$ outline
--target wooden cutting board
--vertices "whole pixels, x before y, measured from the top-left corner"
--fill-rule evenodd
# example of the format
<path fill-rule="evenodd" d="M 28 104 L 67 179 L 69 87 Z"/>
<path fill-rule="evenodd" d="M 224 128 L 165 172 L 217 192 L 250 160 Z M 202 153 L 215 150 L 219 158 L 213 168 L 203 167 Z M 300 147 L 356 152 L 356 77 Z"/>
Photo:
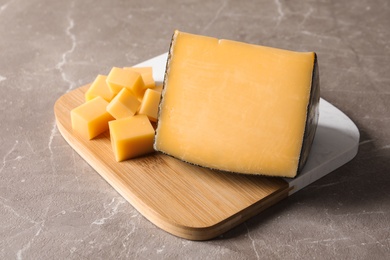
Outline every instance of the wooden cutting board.
<path fill-rule="evenodd" d="M 145 217 L 157 226 L 173 235 L 192 240 L 206 240 L 216 237 L 304 187 L 351 160 L 357 153 L 359 138 L 359 131 L 351 120 L 336 108 L 324 100 L 320 100 L 320 115 L 319 124 L 309 159 L 303 171 L 294 179 L 277 178 L 257 176 L 251 176 L 219 172 L 187 164 L 171 157 L 158 153 L 118 163 L 114 158 L 108 132 L 90 141 L 84 139 L 71 129 L 70 110 L 84 102 L 84 94 L 90 85 L 86 85 L 63 95 L 57 101 L 54 108 L 58 129 L 64 138 L 101 176 Z M 162 81 L 164 74 L 167 55 L 166 53 L 135 66 L 152 66 L 154 70 L 154 78 L 158 81 Z"/>

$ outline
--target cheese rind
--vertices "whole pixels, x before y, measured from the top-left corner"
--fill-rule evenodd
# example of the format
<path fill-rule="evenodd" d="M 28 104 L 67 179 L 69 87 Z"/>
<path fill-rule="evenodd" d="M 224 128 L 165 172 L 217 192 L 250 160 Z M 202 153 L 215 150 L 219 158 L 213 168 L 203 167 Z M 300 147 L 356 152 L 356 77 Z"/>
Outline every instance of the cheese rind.
<path fill-rule="evenodd" d="M 90 140 L 104 132 L 108 130 L 108 122 L 115 119 L 106 111 L 106 107 L 109 103 L 101 97 L 99 96 L 71 110 L 71 120 L 72 128 L 77 132 L 84 138 Z"/>
<path fill-rule="evenodd" d="M 317 63 L 316 54 L 312 52 L 302 53 L 243 43 L 190 34 L 176 31 L 172 39 L 171 48 L 169 53 L 154 146 L 156 150 L 194 164 L 220 170 L 240 173 L 290 177 L 294 177 L 304 165 L 312 143 L 318 119 L 319 88 Z"/>
<path fill-rule="evenodd" d="M 155 131 L 148 118 L 144 115 L 136 115 L 131 117 L 115 120 L 109 122 L 110 136 L 112 147 L 114 152 L 115 158 L 118 162 L 150 153 L 154 151 L 153 147 L 153 143 Z"/>
<path fill-rule="evenodd" d="M 307 115 L 304 135 L 302 143 L 302 147 L 300 157 L 298 168 L 298 172 L 302 171 L 308 158 L 310 153 L 311 147 L 313 143 L 317 127 L 319 118 L 319 111 L 320 89 L 319 69 L 318 66 L 317 56 L 315 53 L 315 58 L 312 75 L 311 86 L 310 98 L 307 110 Z"/>

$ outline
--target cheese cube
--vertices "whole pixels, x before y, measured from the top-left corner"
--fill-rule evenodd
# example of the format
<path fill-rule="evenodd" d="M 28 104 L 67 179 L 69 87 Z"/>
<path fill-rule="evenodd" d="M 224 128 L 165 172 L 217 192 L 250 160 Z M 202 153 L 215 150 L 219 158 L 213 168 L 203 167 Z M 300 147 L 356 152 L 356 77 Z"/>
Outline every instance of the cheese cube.
<path fill-rule="evenodd" d="M 157 121 L 158 109 L 159 104 L 161 95 L 161 93 L 152 89 L 147 89 L 142 100 L 141 105 L 139 109 L 138 114 L 142 114 L 148 116 L 149 120 L 155 122 Z"/>
<path fill-rule="evenodd" d="M 135 116 L 117 120 L 111 121 L 109 123 L 110 135 L 112 147 L 114 152 L 115 158 L 118 162 L 150 153 L 154 151 L 153 147 L 154 133 L 154 129 L 146 115 L 135 115 Z"/>
<path fill-rule="evenodd" d="M 126 117 L 133 116 L 137 111 L 140 105 L 140 102 L 136 96 L 126 88 L 123 88 L 107 106 L 106 110 L 116 119 L 124 118 Z"/>
<path fill-rule="evenodd" d="M 85 101 L 87 101 L 91 100 L 96 97 L 99 96 L 106 100 L 106 101 L 110 102 L 115 95 L 110 89 L 106 82 L 107 76 L 103 75 L 98 75 L 90 86 L 85 94 Z"/>
<path fill-rule="evenodd" d="M 152 67 L 126 67 L 123 69 L 126 69 L 134 71 L 140 73 L 144 82 L 145 86 L 145 88 L 154 88 L 155 86 L 155 82 L 153 76 L 153 71 Z"/>
<path fill-rule="evenodd" d="M 318 122 L 319 92 L 319 77 L 316 53 L 310 52 L 296 52 L 226 40 L 220 40 L 210 37 L 196 35 L 175 31 L 172 40 L 169 54 L 154 146 L 157 150 L 193 164 L 224 171 L 248 174 L 258 174 L 272 176 L 295 177 L 303 167 L 308 157 Z"/>
<path fill-rule="evenodd" d="M 137 96 L 142 96 L 146 88 L 144 82 L 143 82 L 141 74 L 135 71 L 122 69 L 123 68 L 113 67 L 109 73 L 107 77 L 107 83 L 109 86 L 112 92 L 116 94 L 119 93 L 122 88 L 127 88 Z"/>
<path fill-rule="evenodd" d="M 106 107 L 109 103 L 101 97 L 99 96 L 71 110 L 71 120 L 72 128 L 82 136 L 82 137 L 90 140 L 102 133 L 108 130 L 108 122 L 115 119 L 106 111 Z"/>
<path fill-rule="evenodd" d="M 156 84 L 155 88 L 152 89 L 156 91 L 157 91 L 161 93 L 162 92 L 163 84 Z"/>

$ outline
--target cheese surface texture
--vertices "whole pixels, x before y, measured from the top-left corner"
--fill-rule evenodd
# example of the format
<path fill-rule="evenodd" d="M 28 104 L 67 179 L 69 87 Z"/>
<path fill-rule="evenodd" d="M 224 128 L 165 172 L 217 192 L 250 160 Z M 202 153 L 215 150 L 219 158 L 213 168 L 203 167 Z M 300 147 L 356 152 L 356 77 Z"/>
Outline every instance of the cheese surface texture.
<path fill-rule="evenodd" d="M 141 105 L 139 109 L 138 114 L 142 114 L 148 116 L 149 120 L 155 122 L 157 121 L 158 111 L 159 101 L 160 103 L 161 92 L 153 90 L 154 89 L 147 89 L 144 95 Z"/>
<path fill-rule="evenodd" d="M 123 69 L 131 70 L 140 73 L 146 88 L 154 88 L 155 86 L 155 82 L 153 76 L 153 71 L 152 67 L 126 67 Z"/>
<path fill-rule="evenodd" d="M 108 105 L 106 109 L 115 119 L 118 119 L 127 117 L 135 115 L 141 103 L 135 95 L 126 88 L 123 88 L 111 101 Z"/>
<path fill-rule="evenodd" d="M 108 130 L 108 122 L 114 119 L 106 110 L 108 102 L 99 96 L 71 110 L 71 120 L 72 128 L 82 136 L 85 138 L 90 140 L 104 132 Z"/>
<path fill-rule="evenodd" d="M 296 52 L 196 35 L 175 31 L 169 53 L 156 132 L 154 147 L 157 150 L 193 164 L 219 170 L 239 173 L 289 177 L 295 177 L 303 167 L 308 156 L 318 121 L 319 81 L 316 54 L 312 52 Z"/>
<path fill-rule="evenodd" d="M 85 100 L 88 101 L 98 96 L 100 96 L 106 100 L 106 101 L 110 102 L 115 95 L 110 89 L 106 82 L 107 78 L 107 76 L 103 75 L 98 75 L 90 86 L 85 94 Z"/>
<path fill-rule="evenodd" d="M 155 131 L 148 118 L 144 115 L 136 115 L 134 116 L 125 118 L 117 120 L 110 121 L 109 124 L 110 137 L 112 146 L 114 152 L 115 158 L 118 162 L 150 153 L 154 151 L 153 147 L 153 143 Z"/>
<path fill-rule="evenodd" d="M 110 71 L 107 77 L 106 81 L 111 91 L 115 94 L 119 93 L 122 88 L 127 88 L 137 96 L 142 95 L 145 90 L 145 85 L 142 78 L 141 73 L 131 70 L 124 69 L 116 67 L 113 67 Z"/>

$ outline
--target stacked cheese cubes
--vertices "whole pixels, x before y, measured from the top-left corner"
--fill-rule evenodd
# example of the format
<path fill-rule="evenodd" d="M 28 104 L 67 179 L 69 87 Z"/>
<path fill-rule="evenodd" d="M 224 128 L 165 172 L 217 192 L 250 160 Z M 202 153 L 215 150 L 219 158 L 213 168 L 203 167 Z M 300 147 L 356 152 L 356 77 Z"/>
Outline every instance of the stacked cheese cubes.
<path fill-rule="evenodd" d="M 155 130 L 152 124 L 157 121 L 158 106 L 161 98 L 161 87 L 156 85 L 153 76 L 151 67 L 140 67 L 142 68 L 129 67 L 123 68 L 113 67 L 107 76 L 103 75 L 98 75 L 85 94 L 85 103 L 75 108 L 71 112 L 71 121 L 73 130 L 83 137 L 90 140 L 103 133 L 109 130 L 111 142 L 115 158 L 118 162 L 143 155 L 154 151 L 153 146 Z"/>

